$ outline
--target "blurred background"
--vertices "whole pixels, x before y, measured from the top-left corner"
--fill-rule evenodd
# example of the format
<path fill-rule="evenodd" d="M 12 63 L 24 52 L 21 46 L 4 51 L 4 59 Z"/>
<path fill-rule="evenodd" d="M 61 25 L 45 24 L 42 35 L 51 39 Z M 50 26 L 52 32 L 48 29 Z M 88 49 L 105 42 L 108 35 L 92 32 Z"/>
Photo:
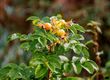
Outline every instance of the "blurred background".
<path fill-rule="evenodd" d="M 0 67 L 4 66 L 8 63 L 12 62 L 17 64 L 21 63 L 25 63 L 28 64 L 28 61 L 30 57 L 30 53 L 26 52 L 19 48 L 19 46 L 20 42 L 16 40 L 9 43 L 7 41 L 9 35 L 16 32 L 19 32 L 23 34 L 27 34 L 32 31 L 32 27 L 30 22 L 25 20 L 28 18 L 28 17 L 33 15 L 41 17 L 48 16 L 50 16 L 60 14 L 62 15 L 64 19 L 69 20 L 73 19 L 73 22 L 78 23 L 84 27 L 84 28 L 88 28 L 92 30 L 97 34 L 92 34 L 94 36 L 90 36 L 91 34 L 92 33 L 87 32 L 89 33 L 85 34 L 86 39 L 93 40 L 94 42 L 95 43 L 91 46 L 88 47 L 90 47 L 89 51 L 90 50 L 91 59 L 95 60 L 96 62 L 98 61 L 94 58 L 98 58 L 97 57 L 95 53 L 101 52 L 100 55 L 99 64 L 102 69 L 102 72 L 106 75 L 108 75 L 110 72 L 110 0 L 0 0 Z M 90 25 L 89 27 L 86 25 L 92 21 L 96 21 L 91 23 L 91 27 Z M 99 48 L 95 51 L 92 50 L 94 50 L 93 48 L 95 45 L 95 48 Z M 98 29 L 94 28 L 94 26 L 99 28 Z M 96 37 L 95 39 L 93 38 Z M 103 55 L 102 53 L 103 50 Z M 101 28 L 101 32 L 100 30 Z"/>

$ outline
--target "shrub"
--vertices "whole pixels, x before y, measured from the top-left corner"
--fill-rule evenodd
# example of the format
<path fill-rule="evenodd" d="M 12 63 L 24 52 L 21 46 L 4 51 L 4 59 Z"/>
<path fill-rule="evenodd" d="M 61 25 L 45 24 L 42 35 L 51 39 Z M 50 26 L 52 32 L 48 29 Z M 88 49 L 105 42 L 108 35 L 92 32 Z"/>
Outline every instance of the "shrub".
<path fill-rule="evenodd" d="M 18 39 L 21 41 L 21 45 L 20 47 L 27 51 L 31 52 L 32 53 L 32 57 L 29 63 L 29 66 L 24 65 L 20 65 L 18 66 L 15 64 L 10 64 L 7 66 L 1 69 L 0 70 L 0 79 L 3 80 L 9 79 L 13 80 L 17 79 L 28 80 L 34 79 L 35 80 L 63 80 L 79 80 L 81 79 L 77 77 L 73 77 L 73 74 L 80 74 L 83 68 L 84 69 L 88 71 L 88 73 L 93 74 L 94 70 L 98 71 L 98 67 L 97 64 L 93 61 L 89 59 L 89 53 L 86 46 L 82 41 L 84 38 L 82 34 L 85 32 L 85 29 L 81 26 L 78 24 L 72 22 L 72 20 L 68 21 L 66 21 L 63 19 L 62 19 L 61 15 L 56 15 L 58 16 L 46 17 L 45 17 L 41 19 L 35 16 L 32 16 L 27 19 L 32 21 L 33 29 L 34 30 L 30 33 L 26 35 L 26 34 L 15 33 L 10 36 L 10 40 L 13 40 Z M 72 53 L 72 58 L 67 57 L 66 55 L 70 54 L 71 51 Z"/>

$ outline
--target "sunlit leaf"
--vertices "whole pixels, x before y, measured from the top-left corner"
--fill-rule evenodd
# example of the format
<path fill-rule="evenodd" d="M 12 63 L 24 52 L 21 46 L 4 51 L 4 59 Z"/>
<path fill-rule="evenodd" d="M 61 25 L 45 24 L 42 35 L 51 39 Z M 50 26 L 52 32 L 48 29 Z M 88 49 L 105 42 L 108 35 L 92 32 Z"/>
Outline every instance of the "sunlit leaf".
<path fill-rule="evenodd" d="M 52 55 L 54 56 L 51 55 L 49 56 L 48 57 L 49 64 L 50 62 L 55 68 L 59 68 L 60 70 L 61 66 L 60 59 L 56 56 Z"/>
<path fill-rule="evenodd" d="M 19 33 L 15 33 L 11 35 L 10 40 L 14 40 L 20 38 L 20 34 Z"/>
<path fill-rule="evenodd" d="M 93 61 L 91 60 L 88 62 L 90 62 L 94 69 L 98 71 L 99 69 L 98 65 Z"/>
<path fill-rule="evenodd" d="M 72 69 L 72 65 L 69 63 L 64 63 L 63 67 L 65 72 L 71 72 Z"/>
<path fill-rule="evenodd" d="M 77 35 L 77 31 L 73 25 L 70 27 L 71 32 L 75 35 L 76 33 Z"/>
<path fill-rule="evenodd" d="M 25 42 L 21 44 L 20 47 L 27 51 L 30 49 L 30 46 L 28 42 Z"/>
<path fill-rule="evenodd" d="M 67 62 L 70 60 L 65 56 L 61 55 L 58 57 L 62 60 L 60 61 Z"/>
<path fill-rule="evenodd" d="M 74 24 L 72 25 L 76 28 L 75 29 L 81 32 L 85 32 L 85 29 L 81 26 L 78 24 Z"/>
<path fill-rule="evenodd" d="M 78 77 L 69 77 L 67 78 L 62 79 L 65 80 L 84 80 Z"/>
<path fill-rule="evenodd" d="M 89 53 L 87 49 L 88 48 L 83 47 L 82 49 L 82 53 L 84 57 L 89 58 Z"/>
<path fill-rule="evenodd" d="M 35 16 L 31 16 L 26 19 L 28 20 L 41 20 L 37 17 Z"/>
<path fill-rule="evenodd" d="M 39 64 L 36 68 L 35 70 L 35 74 L 37 78 L 43 77 L 46 73 L 47 73 L 48 69 L 42 65 Z"/>
<path fill-rule="evenodd" d="M 94 70 L 94 69 L 90 62 L 86 62 L 82 64 L 82 67 L 86 70 L 91 74 L 93 74 Z"/>
<path fill-rule="evenodd" d="M 50 22 L 50 18 L 48 17 L 44 17 L 43 16 L 42 21 L 46 22 Z"/>
<path fill-rule="evenodd" d="M 84 37 L 82 35 L 76 34 L 72 36 L 69 38 L 72 40 L 84 40 Z"/>
<path fill-rule="evenodd" d="M 79 62 L 74 62 L 76 63 L 72 63 L 72 64 L 74 71 L 76 74 L 80 74 L 82 69 L 81 63 Z"/>

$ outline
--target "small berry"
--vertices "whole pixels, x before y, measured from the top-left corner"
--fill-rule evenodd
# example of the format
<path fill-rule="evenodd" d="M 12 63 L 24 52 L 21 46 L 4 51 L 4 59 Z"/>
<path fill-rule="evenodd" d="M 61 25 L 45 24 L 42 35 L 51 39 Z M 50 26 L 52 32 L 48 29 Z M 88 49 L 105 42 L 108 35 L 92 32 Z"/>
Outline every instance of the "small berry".
<path fill-rule="evenodd" d="M 43 28 L 46 30 L 51 30 L 52 29 L 52 25 L 49 23 L 44 23 Z"/>
<path fill-rule="evenodd" d="M 60 36 L 61 37 L 66 35 L 66 32 L 62 29 L 61 29 L 56 32 L 57 36 Z"/>
<path fill-rule="evenodd" d="M 41 23 L 37 23 L 39 24 L 35 25 L 41 28 L 43 27 L 43 24 Z"/>

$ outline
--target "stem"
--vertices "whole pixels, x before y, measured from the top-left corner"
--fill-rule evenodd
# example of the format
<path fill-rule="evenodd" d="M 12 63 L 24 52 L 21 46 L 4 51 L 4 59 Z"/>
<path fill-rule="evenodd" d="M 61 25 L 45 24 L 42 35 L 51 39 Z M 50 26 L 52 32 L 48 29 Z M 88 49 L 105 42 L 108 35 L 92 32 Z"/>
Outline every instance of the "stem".
<path fill-rule="evenodd" d="M 97 71 L 90 79 L 90 80 L 94 80 L 94 79 L 97 74 Z"/>
<path fill-rule="evenodd" d="M 51 70 L 49 68 L 48 73 L 48 80 L 50 80 L 51 76 Z"/>

